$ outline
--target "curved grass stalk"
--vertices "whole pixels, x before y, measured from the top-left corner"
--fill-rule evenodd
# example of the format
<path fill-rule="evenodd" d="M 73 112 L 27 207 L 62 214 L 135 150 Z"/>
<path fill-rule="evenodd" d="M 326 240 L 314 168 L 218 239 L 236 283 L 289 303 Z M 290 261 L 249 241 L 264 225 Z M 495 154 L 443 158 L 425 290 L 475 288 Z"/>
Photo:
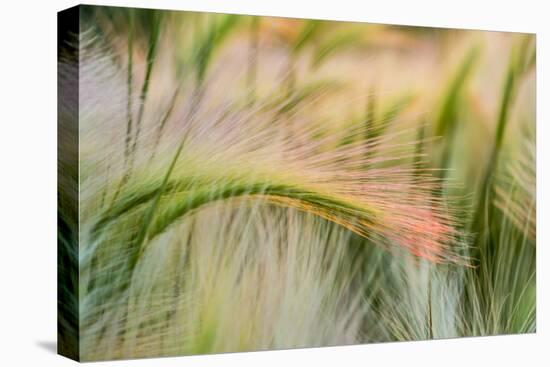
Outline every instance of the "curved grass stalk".
<path fill-rule="evenodd" d="M 341 198 L 331 194 L 302 188 L 296 185 L 272 183 L 268 181 L 253 183 L 210 183 L 201 184 L 195 180 L 183 180 L 168 183 L 162 196 L 166 202 L 164 209 L 152 226 L 149 237 L 153 237 L 161 233 L 177 219 L 194 210 L 217 201 L 236 198 L 259 198 L 268 203 L 299 209 L 307 212 L 314 213 L 326 219 L 336 222 L 357 233 L 363 235 L 367 234 L 364 226 L 375 225 L 380 214 L 374 209 L 345 198 Z M 97 234 L 120 216 L 125 214 L 152 200 L 159 193 L 159 188 L 144 190 L 142 194 L 134 194 L 126 199 L 121 198 L 120 203 L 104 214 L 94 226 L 92 231 Z"/>
<path fill-rule="evenodd" d="M 368 193 L 363 197 L 350 193 L 346 194 L 334 192 L 323 186 L 305 185 L 290 181 L 277 180 L 272 176 L 264 180 L 257 178 L 232 178 L 223 176 L 217 177 L 190 177 L 167 181 L 159 185 L 151 184 L 133 186 L 127 196 L 122 196 L 118 203 L 101 215 L 92 228 L 92 240 L 96 239 L 122 216 L 128 215 L 137 210 L 141 213 L 145 205 L 149 207 L 139 227 L 132 252 L 131 267 L 135 266 L 146 243 L 162 233 L 169 227 L 188 214 L 217 201 L 239 199 L 259 200 L 272 205 L 294 208 L 326 219 L 344 227 L 364 237 L 378 237 L 405 247 L 416 254 L 437 262 L 441 261 L 456 260 L 446 248 L 446 239 L 452 235 L 453 229 L 445 215 L 437 213 L 438 208 L 428 201 L 421 205 L 407 204 L 405 197 L 400 198 L 403 202 L 390 202 L 391 191 L 402 189 L 401 184 L 392 188 L 390 184 L 383 185 L 371 183 L 362 184 L 364 191 L 386 189 L 388 193 L 373 193 L 370 203 Z M 407 199 L 420 204 L 419 197 L 414 195 Z M 408 207 L 406 214 L 399 212 Z"/>

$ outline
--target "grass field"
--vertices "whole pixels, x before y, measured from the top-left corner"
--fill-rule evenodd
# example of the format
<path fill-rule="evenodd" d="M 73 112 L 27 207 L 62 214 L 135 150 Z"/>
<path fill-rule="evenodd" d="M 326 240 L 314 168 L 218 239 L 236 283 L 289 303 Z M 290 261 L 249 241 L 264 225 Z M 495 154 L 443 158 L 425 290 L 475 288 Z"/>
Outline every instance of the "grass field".
<path fill-rule="evenodd" d="M 536 251 L 535 144 L 535 40 L 534 35 L 246 16 L 85 6 L 81 8 L 81 32 L 79 36 L 79 222 L 64 244 L 78 247 L 78 301 L 78 310 L 81 359 L 93 360 L 210 353 L 536 332 L 535 256 Z M 59 61 L 68 71 L 75 61 L 67 58 Z M 60 205 L 61 214 L 70 217 L 70 209 Z"/>

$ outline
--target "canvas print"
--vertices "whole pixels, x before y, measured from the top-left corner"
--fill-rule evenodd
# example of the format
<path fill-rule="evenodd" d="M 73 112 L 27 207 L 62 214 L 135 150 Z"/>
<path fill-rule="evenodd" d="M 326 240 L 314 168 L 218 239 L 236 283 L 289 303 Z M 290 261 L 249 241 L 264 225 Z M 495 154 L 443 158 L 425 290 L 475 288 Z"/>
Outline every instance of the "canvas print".
<path fill-rule="evenodd" d="M 536 47 L 534 34 L 452 29 L 85 5 L 58 13 L 58 249 L 58 353 L 82 361 L 220 353 L 526 333 L 536 332 L 536 214 L 535 83 Z"/>

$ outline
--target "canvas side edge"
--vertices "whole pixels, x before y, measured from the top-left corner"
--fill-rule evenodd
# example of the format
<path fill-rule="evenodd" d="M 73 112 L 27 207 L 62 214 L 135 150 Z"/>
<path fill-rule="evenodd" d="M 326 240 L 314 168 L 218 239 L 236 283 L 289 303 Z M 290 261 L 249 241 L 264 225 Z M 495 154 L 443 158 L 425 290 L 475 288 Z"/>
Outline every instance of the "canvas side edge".
<path fill-rule="evenodd" d="M 57 42 L 58 74 L 58 105 L 57 109 L 58 115 L 58 186 L 57 190 L 58 242 L 57 265 L 58 272 L 57 289 L 58 308 L 57 335 L 57 350 L 59 354 L 74 360 L 80 360 L 79 335 L 79 268 L 78 264 L 79 244 L 79 184 L 78 154 L 79 150 L 78 137 L 79 95 L 79 37 L 80 7 L 76 6 L 59 12 L 57 16 L 58 32 Z"/>

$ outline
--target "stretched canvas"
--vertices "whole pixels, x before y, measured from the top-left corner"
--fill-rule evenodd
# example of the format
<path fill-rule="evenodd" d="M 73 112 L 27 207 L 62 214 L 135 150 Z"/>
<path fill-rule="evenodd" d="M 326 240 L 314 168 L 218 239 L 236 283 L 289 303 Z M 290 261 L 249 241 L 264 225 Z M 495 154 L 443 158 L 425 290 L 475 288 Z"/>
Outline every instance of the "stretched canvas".
<path fill-rule="evenodd" d="M 81 5 L 58 14 L 58 350 L 61 355 L 84 361 L 267 350 L 536 332 L 535 35 L 527 34 L 302 19 Z"/>

